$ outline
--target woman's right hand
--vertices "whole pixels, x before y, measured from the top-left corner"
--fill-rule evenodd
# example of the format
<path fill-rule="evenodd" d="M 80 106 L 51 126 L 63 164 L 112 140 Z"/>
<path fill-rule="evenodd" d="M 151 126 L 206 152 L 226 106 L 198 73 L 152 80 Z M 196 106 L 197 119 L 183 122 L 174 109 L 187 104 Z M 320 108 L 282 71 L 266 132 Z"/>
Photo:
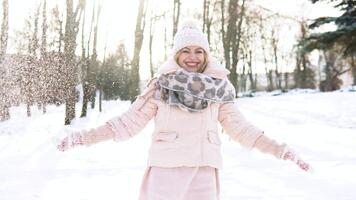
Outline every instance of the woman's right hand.
<path fill-rule="evenodd" d="M 58 150 L 63 152 L 68 150 L 77 146 L 81 146 L 84 145 L 83 137 L 80 133 L 76 132 L 71 134 L 69 134 L 71 135 L 64 138 L 64 139 L 60 141 L 60 142 L 57 146 L 57 148 Z"/>
<path fill-rule="evenodd" d="M 298 165 L 299 168 L 305 171 L 309 172 L 313 172 L 313 170 L 309 163 L 306 162 L 300 158 L 294 150 L 289 148 L 290 147 L 285 147 L 281 157 L 284 160 L 289 160 L 293 162 Z"/>

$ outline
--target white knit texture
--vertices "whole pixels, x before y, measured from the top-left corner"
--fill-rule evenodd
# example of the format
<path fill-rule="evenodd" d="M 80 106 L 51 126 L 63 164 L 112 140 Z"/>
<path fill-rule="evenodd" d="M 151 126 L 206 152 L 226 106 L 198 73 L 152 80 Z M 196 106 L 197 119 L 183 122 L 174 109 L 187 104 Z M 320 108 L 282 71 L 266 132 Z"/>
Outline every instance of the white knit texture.
<path fill-rule="evenodd" d="M 182 26 L 181 27 L 177 32 L 174 38 L 174 42 L 172 52 L 173 56 L 174 55 L 181 49 L 188 46 L 198 46 L 204 49 L 204 50 L 208 55 L 209 53 L 209 45 L 207 37 L 198 27 L 196 21 L 192 19 L 187 19 L 182 22 Z"/>

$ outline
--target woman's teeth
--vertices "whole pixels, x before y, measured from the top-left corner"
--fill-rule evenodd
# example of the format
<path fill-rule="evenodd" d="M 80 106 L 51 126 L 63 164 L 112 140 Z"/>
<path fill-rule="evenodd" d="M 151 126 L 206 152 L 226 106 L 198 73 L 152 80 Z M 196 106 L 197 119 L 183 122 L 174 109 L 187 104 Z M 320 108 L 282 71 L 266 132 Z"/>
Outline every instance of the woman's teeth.
<path fill-rule="evenodd" d="M 193 62 L 195 63 L 190 62 L 188 63 L 187 61 L 186 65 L 189 67 L 195 67 L 199 64 L 197 63 Z"/>

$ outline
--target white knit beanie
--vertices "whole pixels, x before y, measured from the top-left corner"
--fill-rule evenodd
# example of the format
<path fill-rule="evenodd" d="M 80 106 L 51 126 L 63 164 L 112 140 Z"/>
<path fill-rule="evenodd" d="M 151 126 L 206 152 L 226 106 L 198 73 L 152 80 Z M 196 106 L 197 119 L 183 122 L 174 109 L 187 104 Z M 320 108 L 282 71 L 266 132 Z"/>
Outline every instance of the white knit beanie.
<path fill-rule="evenodd" d="M 207 37 L 197 26 L 197 24 L 195 20 L 191 19 L 188 19 L 184 20 L 181 27 L 177 32 L 174 38 L 173 48 L 172 51 L 172 55 L 174 55 L 180 50 L 185 47 L 190 46 L 198 46 L 204 49 L 204 50 L 209 56 L 209 45 Z"/>

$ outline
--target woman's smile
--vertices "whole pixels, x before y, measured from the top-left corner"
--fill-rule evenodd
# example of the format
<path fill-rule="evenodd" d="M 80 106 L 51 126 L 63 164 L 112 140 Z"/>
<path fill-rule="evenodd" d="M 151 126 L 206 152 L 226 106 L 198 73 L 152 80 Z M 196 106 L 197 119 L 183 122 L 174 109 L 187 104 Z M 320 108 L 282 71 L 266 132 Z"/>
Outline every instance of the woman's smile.
<path fill-rule="evenodd" d="M 184 63 L 187 67 L 194 68 L 199 66 L 200 62 L 184 62 Z"/>
<path fill-rule="evenodd" d="M 198 72 L 199 70 L 202 66 L 204 62 L 205 58 L 204 50 L 200 47 L 198 46 L 189 46 L 180 50 L 178 60 L 177 60 L 179 65 L 186 70 L 192 72 Z"/>

